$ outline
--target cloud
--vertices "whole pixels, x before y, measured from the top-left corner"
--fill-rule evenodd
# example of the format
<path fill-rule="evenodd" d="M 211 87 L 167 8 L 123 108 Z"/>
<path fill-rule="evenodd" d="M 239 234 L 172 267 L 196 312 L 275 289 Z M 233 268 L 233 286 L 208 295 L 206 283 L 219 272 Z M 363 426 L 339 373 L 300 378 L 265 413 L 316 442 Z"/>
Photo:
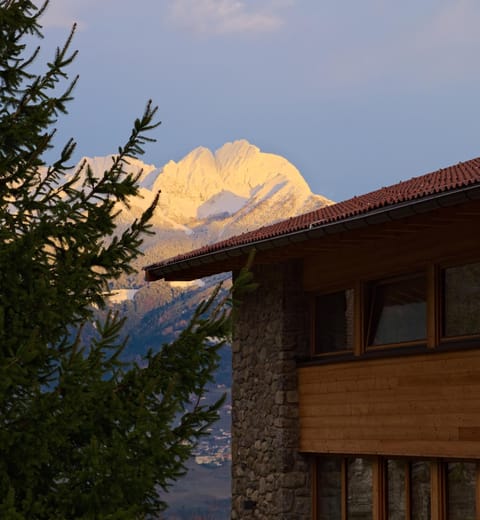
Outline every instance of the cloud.
<path fill-rule="evenodd" d="M 66 8 L 61 6 L 53 8 L 48 8 L 41 20 L 41 24 L 46 27 L 68 28 L 72 26 L 75 21 L 75 16 Z"/>
<path fill-rule="evenodd" d="M 269 8 L 260 6 L 261 2 L 255 2 L 255 7 L 248 7 L 246 0 L 172 0 L 169 6 L 169 19 L 178 27 L 200 34 L 230 34 L 271 32 L 283 25 L 283 21 L 279 15 L 272 13 L 273 7 Z"/>
<path fill-rule="evenodd" d="M 426 47 L 439 49 L 447 47 L 452 48 L 468 47 L 472 45 L 478 45 L 480 42 L 480 36 L 478 30 L 478 24 L 480 20 L 480 5 L 477 0 L 454 0 L 447 3 L 437 11 L 428 24 L 424 27 L 424 31 L 420 38 L 420 42 Z"/>
<path fill-rule="evenodd" d="M 128 0 L 83 0 L 80 2 L 77 0 L 51 0 L 47 8 L 41 19 L 42 26 L 48 28 L 71 28 L 75 22 L 79 29 L 86 29 L 89 25 L 88 21 L 97 16 L 103 16 L 109 12 L 113 12 L 115 4 L 125 5 Z"/>
<path fill-rule="evenodd" d="M 50 3 L 41 19 L 41 25 L 46 28 L 61 28 L 70 29 L 75 22 L 78 28 L 82 29 L 86 27 L 85 17 L 81 16 L 77 5 L 71 0 L 57 0 Z"/>
<path fill-rule="evenodd" d="M 425 10 L 417 12 L 417 16 L 411 16 L 411 12 L 403 6 L 397 7 L 397 11 L 380 9 L 378 2 L 368 13 L 370 25 L 365 24 L 369 32 L 348 30 L 350 36 L 348 40 L 331 44 L 330 52 L 323 58 L 323 70 L 326 84 L 333 88 L 345 87 L 349 88 L 355 85 L 381 85 L 384 81 L 401 88 L 410 84 L 414 86 L 431 88 L 432 84 L 440 84 L 456 81 L 468 81 L 479 76 L 475 63 L 480 50 L 480 33 L 478 29 L 480 22 L 480 2 L 476 0 L 435 0 L 424 6 Z"/>

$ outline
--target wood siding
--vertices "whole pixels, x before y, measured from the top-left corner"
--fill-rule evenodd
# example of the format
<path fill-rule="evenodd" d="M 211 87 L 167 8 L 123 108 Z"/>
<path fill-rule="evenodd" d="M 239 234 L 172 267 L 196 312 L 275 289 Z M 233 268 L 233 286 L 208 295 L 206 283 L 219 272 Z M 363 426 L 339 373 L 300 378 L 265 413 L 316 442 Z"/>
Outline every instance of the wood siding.
<path fill-rule="evenodd" d="M 305 367 L 299 369 L 300 450 L 305 452 L 355 454 L 377 454 L 406 456 L 473 458 L 480 457 L 480 350 L 468 350 L 372 360 L 359 360 L 352 363 L 343 363 Z"/>
<path fill-rule="evenodd" d="M 310 243 L 311 250 L 304 260 L 303 286 L 305 291 L 314 293 L 354 288 L 356 292 L 355 315 L 355 360 L 308 366 L 298 368 L 299 380 L 300 448 L 303 452 L 372 455 L 471 458 L 480 458 L 480 339 L 478 349 L 440 351 L 439 275 L 441 267 L 480 259 L 480 201 L 472 202 L 405 219 L 357 230 L 323 239 L 321 249 L 315 250 L 315 242 Z M 370 281 L 416 271 L 424 271 L 427 277 L 427 334 L 424 353 L 396 357 L 386 349 L 384 358 L 368 359 L 366 351 L 365 326 L 366 301 L 362 293 Z"/>

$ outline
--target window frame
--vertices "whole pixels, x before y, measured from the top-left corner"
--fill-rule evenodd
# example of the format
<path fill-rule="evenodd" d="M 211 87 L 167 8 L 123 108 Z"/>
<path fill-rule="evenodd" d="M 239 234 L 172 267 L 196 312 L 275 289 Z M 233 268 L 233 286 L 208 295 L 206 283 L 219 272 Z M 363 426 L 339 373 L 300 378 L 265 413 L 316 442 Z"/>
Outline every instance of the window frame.
<path fill-rule="evenodd" d="M 404 347 L 421 347 L 426 345 L 428 340 L 428 296 L 429 288 L 428 277 L 426 269 L 404 272 L 403 274 L 389 277 L 384 277 L 366 282 L 366 297 L 364 301 L 365 313 L 365 332 L 363 340 L 365 345 L 365 352 L 399 348 Z M 375 294 L 374 292 L 376 287 L 383 286 L 404 280 L 409 280 L 420 276 L 418 275 L 423 275 L 425 279 L 425 338 L 413 340 L 388 343 L 374 345 L 370 343 L 372 334 L 375 306 Z"/>
<path fill-rule="evenodd" d="M 319 514 L 318 483 L 318 462 L 321 458 L 330 457 L 332 456 L 340 459 L 341 464 L 340 475 L 340 498 L 341 520 L 347 520 L 348 516 L 348 503 L 349 499 L 348 488 L 348 467 L 349 460 L 360 458 L 367 460 L 371 463 L 372 469 L 372 480 L 371 484 L 372 492 L 371 502 L 372 506 L 372 513 L 374 516 L 375 506 L 374 498 L 376 494 L 375 491 L 376 469 L 376 457 L 369 455 L 365 456 L 361 455 L 342 455 L 340 456 L 328 454 L 323 456 L 318 454 L 315 458 L 312 483 L 314 487 L 312 495 L 314 499 L 313 504 L 313 518 L 317 519 Z"/>
<path fill-rule="evenodd" d="M 309 291 L 310 305 L 309 331 L 310 335 L 310 357 L 312 362 L 325 363 L 352 361 L 359 356 L 363 358 L 378 357 L 393 355 L 406 355 L 424 353 L 435 350 L 441 351 L 471 348 L 477 348 L 480 341 L 480 333 L 469 335 L 446 337 L 444 333 L 445 294 L 444 287 L 444 271 L 451 267 L 459 267 L 470 264 L 480 263 L 479 255 L 462 255 L 454 260 L 447 260 L 418 264 L 412 268 L 402 270 L 398 269 L 380 272 L 378 278 L 358 278 L 354 280 L 347 280 L 343 285 L 333 284 L 324 290 Z M 426 281 L 426 335 L 425 339 L 379 345 L 368 345 L 371 323 L 371 291 L 372 285 L 383 281 L 387 282 L 412 276 L 420 273 L 425 273 Z M 353 350 L 346 350 L 321 353 L 316 352 L 316 325 L 315 298 L 319 295 L 328 294 L 353 289 L 354 298 L 353 313 Z"/>
<path fill-rule="evenodd" d="M 329 454 L 316 454 L 313 459 L 312 466 L 312 505 L 313 519 L 317 520 L 319 513 L 319 503 L 318 476 L 319 466 L 318 461 L 326 457 L 337 458 L 341 460 L 340 488 L 341 498 L 341 520 L 348 520 L 348 495 L 347 468 L 348 460 L 354 458 L 362 458 L 370 460 L 372 464 L 372 520 L 388 520 L 388 477 L 387 464 L 388 460 L 404 461 L 406 470 L 404 482 L 405 496 L 405 506 L 406 518 L 411 518 L 412 496 L 412 464 L 420 461 L 429 463 L 430 481 L 430 508 L 431 518 L 437 520 L 449 520 L 448 487 L 448 464 L 460 462 L 474 463 L 476 467 L 475 484 L 475 511 L 478 518 L 480 511 L 480 460 L 423 458 L 380 455 Z"/>

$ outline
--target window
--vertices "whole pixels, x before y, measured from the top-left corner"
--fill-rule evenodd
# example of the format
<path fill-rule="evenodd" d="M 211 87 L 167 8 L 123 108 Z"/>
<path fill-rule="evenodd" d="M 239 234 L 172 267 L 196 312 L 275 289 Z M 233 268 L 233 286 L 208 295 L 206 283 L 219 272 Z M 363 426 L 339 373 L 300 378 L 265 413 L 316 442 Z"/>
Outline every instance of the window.
<path fill-rule="evenodd" d="M 353 347 L 353 306 L 354 290 L 348 289 L 332 293 L 326 294 L 315 295 L 314 300 L 315 311 L 314 314 L 314 354 L 320 354 L 335 353 L 352 351 Z"/>
<path fill-rule="evenodd" d="M 429 520 L 431 508 L 430 497 L 430 483 L 431 479 L 430 472 L 430 463 L 423 461 L 411 461 L 404 459 L 388 459 L 385 464 L 386 466 L 386 478 L 387 482 L 386 491 L 386 506 L 388 520 L 405 520 L 406 518 L 414 520 Z"/>
<path fill-rule="evenodd" d="M 403 458 L 327 456 L 318 456 L 316 460 L 316 506 L 314 519 L 319 520 L 373 520 L 373 503 L 377 504 L 375 519 L 382 520 L 430 520 L 432 513 L 431 503 L 438 504 L 436 520 L 474 520 L 480 517 L 477 514 L 476 495 L 480 490 L 480 466 L 478 462 L 461 461 L 423 460 Z"/>
<path fill-rule="evenodd" d="M 408 462 L 410 476 L 409 481 L 409 491 L 411 498 L 410 502 L 411 506 L 410 517 L 414 520 L 430 520 L 431 498 L 431 467 L 429 462 L 421 461 Z"/>
<path fill-rule="evenodd" d="M 480 339 L 480 261 L 454 266 L 444 266 L 432 263 L 426 266 L 423 271 L 371 281 L 355 280 L 350 288 L 328 293 L 313 293 L 311 300 L 311 351 L 318 361 L 330 362 L 350 359 L 346 354 L 379 356 L 381 350 L 410 347 L 407 352 L 411 353 L 422 347 L 434 349 L 442 345 L 449 348 L 467 347 Z"/>
<path fill-rule="evenodd" d="M 471 462 L 450 462 L 446 465 L 447 479 L 447 516 L 448 520 L 475 520 L 476 518 L 476 464 Z"/>
<path fill-rule="evenodd" d="M 409 475 L 407 462 L 403 460 L 391 459 L 387 461 L 387 502 L 388 520 L 403 520 L 405 519 L 408 506 L 409 491 L 408 480 Z"/>
<path fill-rule="evenodd" d="M 465 265 L 448 268 L 443 271 L 443 291 L 444 295 L 443 300 L 443 336 L 447 338 L 480 334 L 480 263 L 474 263 Z"/>
<path fill-rule="evenodd" d="M 316 506 L 314 519 L 319 520 L 371 520 L 373 516 L 373 503 L 377 504 L 375 518 L 379 520 L 430 520 L 432 513 L 432 502 L 437 504 L 437 520 L 477 520 L 477 510 L 476 497 L 480 490 L 480 465 L 476 462 L 463 461 L 419 460 L 403 458 L 326 456 L 318 456 L 316 464 Z M 434 479 L 439 485 L 432 486 Z"/>
<path fill-rule="evenodd" d="M 346 460 L 347 478 L 347 520 L 369 520 L 373 518 L 372 499 L 372 460 L 358 457 L 356 458 L 349 458 Z"/>
<path fill-rule="evenodd" d="M 376 346 L 405 343 L 426 340 L 426 277 L 424 273 L 417 274 L 389 280 L 383 280 L 370 284 L 370 302 L 367 339 L 367 346 Z"/>
<path fill-rule="evenodd" d="M 316 482 L 317 488 L 316 520 L 372 520 L 373 516 L 372 487 L 372 462 L 369 458 L 353 457 L 318 457 L 317 464 Z"/>
<path fill-rule="evenodd" d="M 343 460 L 339 457 L 323 457 L 318 459 L 317 464 L 317 514 L 316 516 L 317 520 L 322 520 L 341 519 L 342 515 L 342 472 Z"/>

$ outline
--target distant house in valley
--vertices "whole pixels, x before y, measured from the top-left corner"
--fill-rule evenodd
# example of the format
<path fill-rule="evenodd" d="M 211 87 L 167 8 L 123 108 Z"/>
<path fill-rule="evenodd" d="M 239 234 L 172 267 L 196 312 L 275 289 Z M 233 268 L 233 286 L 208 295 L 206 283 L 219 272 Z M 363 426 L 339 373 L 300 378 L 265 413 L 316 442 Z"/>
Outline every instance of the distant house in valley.
<path fill-rule="evenodd" d="M 466 520 L 480 517 L 480 157 L 207 246 L 146 268 L 146 280 L 189 280 L 227 271 L 238 272 L 252 249 L 256 250 L 253 272 L 260 287 L 244 299 L 237 316 L 233 348 L 232 425 L 232 519 L 397 520 L 401 519 Z"/>

